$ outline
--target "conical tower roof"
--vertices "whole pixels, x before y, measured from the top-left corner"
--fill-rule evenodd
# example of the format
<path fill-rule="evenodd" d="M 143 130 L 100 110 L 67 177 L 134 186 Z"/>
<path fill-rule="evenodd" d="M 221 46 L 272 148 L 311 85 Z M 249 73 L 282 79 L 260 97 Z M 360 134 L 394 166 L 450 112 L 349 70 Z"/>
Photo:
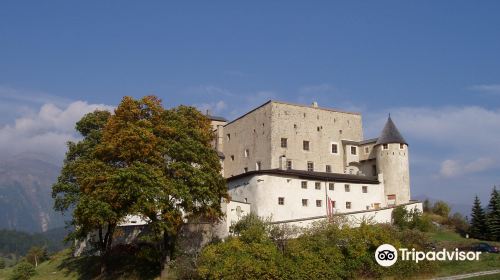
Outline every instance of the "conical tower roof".
<path fill-rule="evenodd" d="M 407 144 L 406 140 L 403 137 L 397 128 L 389 115 L 388 119 L 383 129 L 381 134 L 378 139 L 375 145 L 387 144 L 392 143 L 398 143 Z"/>

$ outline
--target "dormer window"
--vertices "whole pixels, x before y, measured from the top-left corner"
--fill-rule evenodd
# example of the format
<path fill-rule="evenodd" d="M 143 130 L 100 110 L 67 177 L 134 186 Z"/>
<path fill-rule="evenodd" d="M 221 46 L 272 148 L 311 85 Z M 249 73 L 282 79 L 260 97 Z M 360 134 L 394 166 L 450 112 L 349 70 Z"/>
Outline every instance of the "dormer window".
<path fill-rule="evenodd" d="M 400 145 L 400 149 L 403 150 L 404 148 L 404 144 L 401 143 Z"/>

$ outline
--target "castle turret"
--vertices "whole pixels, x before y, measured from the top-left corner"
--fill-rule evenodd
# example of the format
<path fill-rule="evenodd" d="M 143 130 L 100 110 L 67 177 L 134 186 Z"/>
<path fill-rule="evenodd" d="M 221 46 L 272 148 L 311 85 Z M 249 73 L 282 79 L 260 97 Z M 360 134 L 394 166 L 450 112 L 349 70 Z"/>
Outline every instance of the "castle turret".
<path fill-rule="evenodd" d="M 395 125 L 390 116 L 389 117 L 375 145 L 377 169 L 378 173 L 382 173 L 386 199 L 388 204 L 400 204 L 409 202 L 410 198 L 409 158 L 408 149 L 408 145 L 406 141 L 402 136 Z"/>

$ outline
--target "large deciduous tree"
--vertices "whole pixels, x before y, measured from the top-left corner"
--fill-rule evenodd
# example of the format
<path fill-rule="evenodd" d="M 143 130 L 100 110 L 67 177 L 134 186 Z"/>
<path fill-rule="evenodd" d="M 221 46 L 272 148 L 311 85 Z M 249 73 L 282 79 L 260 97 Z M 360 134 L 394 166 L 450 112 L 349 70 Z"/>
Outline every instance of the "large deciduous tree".
<path fill-rule="evenodd" d="M 222 216 L 220 204 L 222 198 L 227 198 L 227 191 L 218 156 L 211 146 L 213 135 L 209 120 L 193 107 L 181 106 L 167 110 L 163 108 L 160 100 L 152 95 L 138 100 L 126 96 L 113 113 L 96 111 L 85 116 L 77 125 L 77 129 L 84 137 L 79 143 L 69 143 L 69 148 L 61 176 L 53 188 L 53 195 L 56 199 L 55 208 L 63 212 L 74 208 L 73 223 L 77 229 L 75 236 L 81 238 L 92 232 L 98 232 L 101 253 L 107 253 L 111 247 L 115 228 L 126 215 L 140 215 L 147 220 L 161 247 L 165 257 L 172 254 L 175 237 L 186 219 L 197 217 L 216 219 Z"/>

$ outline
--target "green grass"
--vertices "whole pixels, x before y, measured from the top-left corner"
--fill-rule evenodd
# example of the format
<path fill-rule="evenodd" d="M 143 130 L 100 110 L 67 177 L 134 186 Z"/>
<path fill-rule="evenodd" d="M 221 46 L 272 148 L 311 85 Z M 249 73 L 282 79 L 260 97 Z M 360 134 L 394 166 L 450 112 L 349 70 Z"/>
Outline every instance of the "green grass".
<path fill-rule="evenodd" d="M 480 276 L 469 278 L 467 279 L 474 280 L 496 280 L 500 279 L 500 274 L 491 274 L 493 275 L 488 275 Z"/>
<path fill-rule="evenodd" d="M 48 280 L 99 279 L 105 280 L 110 279 L 155 279 L 159 273 L 159 269 L 146 260 L 137 257 L 120 255 L 110 260 L 108 267 L 109 274 L 104 276 L 100 274 L 100 258 L 91 256 L 75 258 L 71 256 L 71 251 L 67 249 L 52 255 L 49 260 L 42 263 L 36 268 L 36 275 L 29 280 Z M 0 280 L 8 279 L 13 271 L 13 267 L 0 270 Z"/>
<path fill-rule="evenodd" d="M 440 262 L 436 276 L 446 276 L 469 273 L 489 270 L 500 269 L 500 254 L 495 254 L 481 253 L 479 261 L 460 261 Z M 438 248 L 446 248 L 451 250 L 455 248 L 469 247 L 480 242 L 486 242 L 493 245 L 499 246 L 500 244 L 496 242 L 485 241 L 469 238 L 465 238 L 454 232 L 446 229 L 442 229 L 435 232 L 429 233 L 430 239 L 435 242 Z M 491 279 L 498 279 L 498 274 L 496 277 Z M 476 279 L 484 279 L 482 278 L 473 278 Z M 490 278 L 483 278 L 486 279 L 490 279 Z"/>
<path fill-rule="evenodd" d="M 439 264 L 439 270 L 436 276 L 446 276 L 476 272 L 500 269 L 500 254 L 492 254 L 482 253 L 480 257 L 479 261 L 457 261 L 443 262 Z"/>

